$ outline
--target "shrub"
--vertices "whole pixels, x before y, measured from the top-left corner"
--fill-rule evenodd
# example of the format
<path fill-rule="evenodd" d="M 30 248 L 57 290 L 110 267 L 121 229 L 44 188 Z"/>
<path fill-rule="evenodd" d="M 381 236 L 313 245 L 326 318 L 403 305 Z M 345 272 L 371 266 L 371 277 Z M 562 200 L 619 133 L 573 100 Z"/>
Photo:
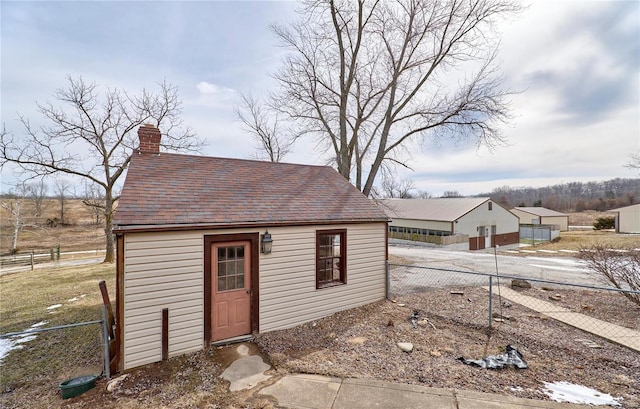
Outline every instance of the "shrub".
<path fill-rule="evenodd" d="M 611 229 L 615 228 L 615 217 L 611 216 L 613 217 L 598 217 L 596 220 L 593 225 L 596 230 Z"/>
<path fill-rule="evenodd" d="M 611 249 L 599 244 L 588 248 L 582 248 L 580 252 L 579 257 L 584 260 L 588 268 L 600 274 L 618 289 L 640 291 L 640 250 L 632 248 L 619 248 Z M 640 293 L 623 292 L 624 296 L 631 301 L 640 306 Z"/>

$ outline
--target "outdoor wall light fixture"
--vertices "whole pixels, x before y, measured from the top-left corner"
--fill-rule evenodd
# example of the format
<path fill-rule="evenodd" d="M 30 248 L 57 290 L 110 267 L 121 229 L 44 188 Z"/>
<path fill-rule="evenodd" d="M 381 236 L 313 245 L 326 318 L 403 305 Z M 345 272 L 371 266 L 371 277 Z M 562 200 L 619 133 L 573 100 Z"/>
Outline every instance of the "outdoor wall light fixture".
<path fill-rule="evenodd" d="M 261 235 L 261 252 L 265 254 L 270 254 L 272 250 L 272 245 L 273 241 L 271 236 L 266 229 L 265 234 Z"/>

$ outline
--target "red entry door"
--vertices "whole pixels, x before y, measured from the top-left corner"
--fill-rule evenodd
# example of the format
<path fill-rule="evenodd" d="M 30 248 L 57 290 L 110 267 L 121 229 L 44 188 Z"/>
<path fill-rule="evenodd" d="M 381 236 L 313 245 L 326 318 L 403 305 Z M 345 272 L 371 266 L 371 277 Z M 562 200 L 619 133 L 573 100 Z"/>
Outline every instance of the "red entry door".
<path fill-rule="evenodd" d="M 250 302 L 251 298 L 250 277 L 250 242 L 212 243 L 211 257 L 213 273 L 212 286 L 212 329 L 211 340 L 216 341 L 231 338 L 251 333 Z"/>

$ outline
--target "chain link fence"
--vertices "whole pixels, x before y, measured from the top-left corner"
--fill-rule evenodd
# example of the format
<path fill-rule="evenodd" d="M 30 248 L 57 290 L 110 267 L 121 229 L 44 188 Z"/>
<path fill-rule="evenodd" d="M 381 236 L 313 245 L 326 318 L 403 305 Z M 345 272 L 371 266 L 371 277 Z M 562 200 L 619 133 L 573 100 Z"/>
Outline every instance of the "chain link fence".
<path fill-rule="evenodd" d="M 463 324 L 474 327 L 484 326 L 490 329 L 499 323 L 517 320 L 515 312 L 544 319 L 556 320 L 640 352 L 640 308 L 625 298 L 625 294 L 637 294 L 639 291 L 625 290 L 609 287 L 551 281 L 535 278 L 474 272 L 414 265 L 388 264 L 388 299 L 418 309 L 427 304 Z"/>
<path fill-rule="evenodd" d="M 108 345 L 109 334 L 106 324 L 106 306 L 100 309 L 94 308 L 84 318 L 96 318 L 92 320 L 51 326 L 50 322 L 55 318 L 55 309 L 40 317 L 40 321 L 22 330 L 0 334 L 0 384 L 5 398 L 9 398 L 13 389 L 27 385 L 31 388 L 36 388 L 46 393 L 57 394 L 58 385 L 63 381 L 80 376 L 92 375 L 109 377 L 109 366 L 104 363 L 109 362 Z"/>

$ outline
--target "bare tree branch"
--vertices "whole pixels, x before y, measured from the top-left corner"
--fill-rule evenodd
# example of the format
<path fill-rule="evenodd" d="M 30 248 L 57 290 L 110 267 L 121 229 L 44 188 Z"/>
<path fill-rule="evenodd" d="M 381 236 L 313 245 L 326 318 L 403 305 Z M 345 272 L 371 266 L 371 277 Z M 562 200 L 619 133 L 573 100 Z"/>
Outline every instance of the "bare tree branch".
<path fill-rule="evenodd" d="M 24 205 L 28 199 L 30 189 L 27 184 L 21 182 L 14 186 L 13 192 L 9 195 L 10 197 L 0 201 L 0 208 L 4 209 L 8 216 L 6 220 L 11 227 L 11 243 L 9 251 L 11 255 L 17 253 L 19 249 L 18 242 L 20 232 L 25 229 L 43 229 L 37 223 L 37 218 L 35 213 L 26 213 Z"/>
<path fill-rule="evenodd" d="M 273 30 L 284 48 L 290 52 L 274 76 L 279 86 L 269 106 L 280 115 L 279 120 L 291 121 L 298 130 L 292 137 L 312 136 L 325 152 L 329 152 L 339 173 L 368 195 L 382 169 L 394 162 L 406 166 L 406 161 L 399 151 L 403 147 L 423 143 L 428 137 L 443 138 L 455 141 L 472 140 L 477 144 L 493 148 L 506 142 L 500 132 L 500 126 L 509 120 L 507 97 L 511 94 L 502 88 L 502 81 L 496 69 L 495 54 L 498 43 L 491 36 L 497 19 L 517 13 L 520 9 L 519 3 L 509 0 L 446 0 L 437 2 L 422 0 L 371 1 L 327 0 L 306 0 L 300 10 L 300 21 L 287 26 L 274 26 Z M 465 79 L 456 69 L 478 66 L 475 74 Z"/>
<path fill-rule="evenodd" d="M 259 101 L 250 95 L 242 95 L 242 107 L 235 107 L 235 112 L 238 119 L 243 123 L 245 130 L 253 134 L 258 143 L 257 154 L 258 159 L 267 159 L 272 162 L 280 162 L 291 151 L 293 142 L 292 140 L 287 140 L 285 132 L 280 129 L 278 114 L 270 116 L 262 108 Z"/>
<path fill-rule="evenodd" d="M 627 290 L 640 291 L 640 250 L 631 248 L 608 248 L 600 244 L 581 249 L 579 256 L 586 264 L 588 268 L 602 275 L 606 280 L 617 288 Z M 640 306 L 640 293 L 623 292 L 622 294 L 631 301 Z"/>
<path fill-rule="evenodd" d="M 628 163 L 624 166 L 630 169 L 634 169 L 640 172 L 640 153 L 636 153 L 638 154 L 631 154 L 629 155 L 630 159 Z"/>
<path fill-rule="evenodd" d="M 0 166 L 10 163 L 17 165 L 23 173 L 32 177 L 64 174 L 79 178 L 93 185 L 100 186 L 105 196 L 104 218 L 105 224 L 106 249 L 105 262 L 114 262 L 114 255 L 112 228 L 112 218 L 120 180 L 128 166 L 133 149 L 138 147 L 137 128 L 146 123 L 151 123 L 163 131 L 162 148 L 171 151 L 197 151 L 205 143 L 198 139 L 190 128 L 183 126 L 181 118 L 181 104 L 176 87 L 164 81 L 158 84 L 159 92 L 143 91 L 137 95 L 131 95 L 125 91 L 107 88 L 102 92 L 96 84 L 87 83 L 81 78 L 67 77 L 67 87 L 57 90 L 54 94 L 54 102 L 38 103 L 37 108 L 46 123 L 38 128 L 33 127 L 27 117 L 19 116 L 25 132 L 19 139 L 3 130 L 0 136 Z"/>

